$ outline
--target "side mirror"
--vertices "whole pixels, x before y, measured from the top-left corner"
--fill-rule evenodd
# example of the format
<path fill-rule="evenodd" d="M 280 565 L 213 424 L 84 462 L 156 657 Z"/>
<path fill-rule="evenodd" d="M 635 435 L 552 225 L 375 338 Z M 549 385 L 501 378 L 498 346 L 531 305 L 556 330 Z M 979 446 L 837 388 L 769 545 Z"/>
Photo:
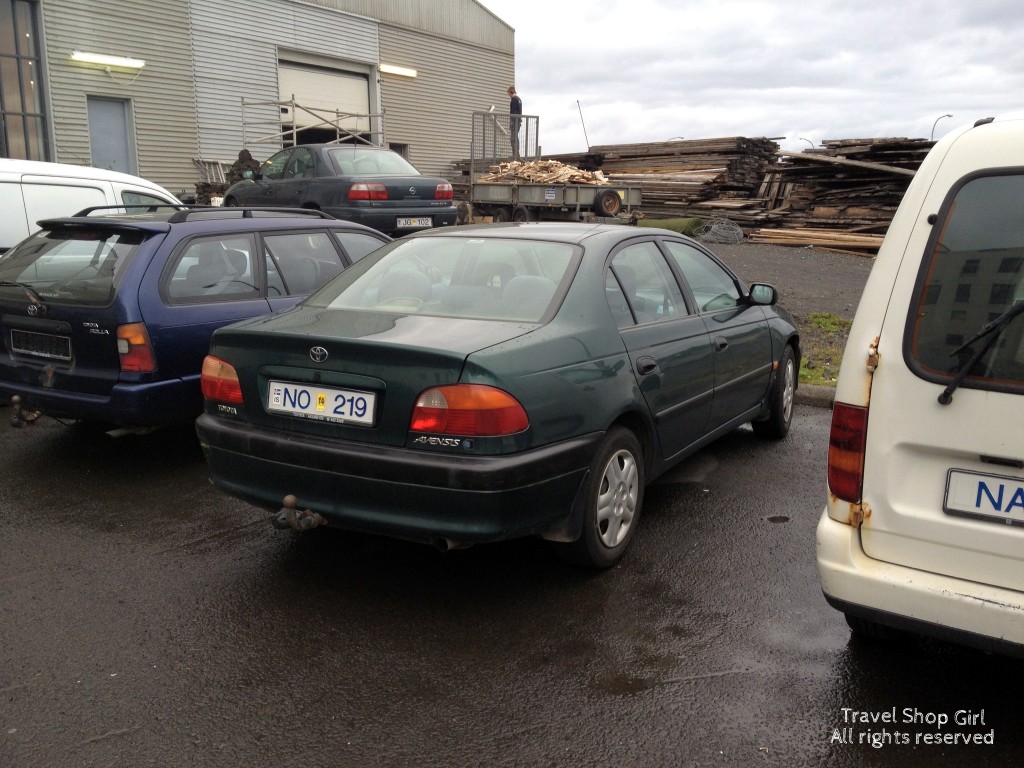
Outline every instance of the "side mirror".
<path fill-rule="evenodd" d="M 757 305 L 770 306 L 776 304 L 778 300 L 778 293 L 776 288 L 772 285 L 760 283 L 757 283 L 751 286 L 749 296 L 751 303 Z"/>

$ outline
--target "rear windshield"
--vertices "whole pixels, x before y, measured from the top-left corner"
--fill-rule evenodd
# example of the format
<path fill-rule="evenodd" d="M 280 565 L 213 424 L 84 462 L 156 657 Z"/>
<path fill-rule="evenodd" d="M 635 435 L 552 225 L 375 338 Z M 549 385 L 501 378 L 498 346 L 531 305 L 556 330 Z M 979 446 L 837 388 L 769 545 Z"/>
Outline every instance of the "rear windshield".
<path fill-rule="evenodd" d="M 39 232 L 0 258 L 0 291 L 29 289 L 40 299 L 48 302 L 105 306 L 113 300 L 115 283 L 147 234 L 140 231 L 91 229 L 61 229 Z"/>
<path fill-rule="evenodd" d="M 338 173 L 344 175 L 371 176 L 375 175 L 388 176 L 418 176 L 420 172 L 400 155 L 390 150 L 367 150 L 352 145 L 329 149 L 328 153 Z"/>
<path fill-rule="evenodd" d="M 908 320 L 909 357 L 912 365 L 925 378 L 939 382 L 948 381 L 962 368 L 969 368 L 962 387 L 1024 392 L 1024 193 L 1024 174 L 1012 173 L 971 178 L 954 191 L 940 213 L 929 252 L 923 263 L 916 300 Z"/>
<path fill-rule="evenodd" d="M 574 246 L 562 243 L 514 240 L 499 238 L 447 238 L 441 237 L 398 241 L 368 256 L 309 299 L 306 304 L 333 308 L 423 314 L 434 316 L 539 322 L 547 315 L 573 271 L 578 251 Z"/>

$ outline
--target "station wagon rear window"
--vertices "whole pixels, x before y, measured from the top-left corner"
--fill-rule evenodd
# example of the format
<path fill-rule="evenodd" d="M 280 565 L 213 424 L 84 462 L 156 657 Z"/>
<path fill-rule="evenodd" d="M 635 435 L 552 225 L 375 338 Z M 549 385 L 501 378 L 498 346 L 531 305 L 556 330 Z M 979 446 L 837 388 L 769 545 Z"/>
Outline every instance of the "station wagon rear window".
<path fill-rule="evenodd" d="M 928 256 L 923 260 L 916 299 L 907 322 L 908 358 L 912 367 L 924 378 L 942 383 L 966 373 L 961 387 L 1024 392 L 1024 173 L 1006 173 L 970 178 L 954 191 L 937 218 Z"/>
<path fill-rule="evenodd" d="M 95 228 L 70 228 L 39 232 L 0 258 L 0 281 L 19 284 L 30 289 L 41 299 L 48 302 L 100 306 L 106 306 L 113 300 L 115 283 L 147 234 L 137 231 Z M 15 290 L 7 286 L 4 290 Z"/>

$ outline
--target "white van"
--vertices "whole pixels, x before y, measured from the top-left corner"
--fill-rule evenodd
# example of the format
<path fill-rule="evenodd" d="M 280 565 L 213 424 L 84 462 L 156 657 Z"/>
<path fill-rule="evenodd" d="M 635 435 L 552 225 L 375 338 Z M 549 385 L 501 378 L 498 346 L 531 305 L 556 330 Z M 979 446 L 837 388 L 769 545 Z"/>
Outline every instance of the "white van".
<path fill-rule="evenodd" d="M 944 137 L 929 153 L 909 187 L 885 237 L 856 313 L 838 377 L 828 455 L 828 498 L 817 528 L 817 563 L 827 602 L 845 614 L 853 632 L 881 638 L 902 629 L 1012 655 L 1024 655 L 1024 115 L 984 120 Z"/>
<path fill-rule="evenodd" d="M 84 166 L 12 159 L 0 159 L 0 248 L 1 254 L 38 229 L 35 222 L 47 218 L 71 215 L 90 206 L 155 204 L 181 204 L 178 198 L 162 187 L 132 175 Z"/>

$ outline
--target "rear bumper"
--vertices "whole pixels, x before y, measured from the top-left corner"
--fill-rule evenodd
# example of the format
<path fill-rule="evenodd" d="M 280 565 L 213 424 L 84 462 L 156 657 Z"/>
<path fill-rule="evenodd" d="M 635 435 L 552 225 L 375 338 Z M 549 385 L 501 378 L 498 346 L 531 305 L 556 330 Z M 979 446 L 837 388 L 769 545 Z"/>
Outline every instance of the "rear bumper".
<path fill-rule="evenodd" d="M 195 424 L 207 460 L 213 484 L 226 493 L 271 510 L 279 509 L 286 494 L 296 495 L 298 509 L 312 509 L 337 527 L 428 543 L 444 540 L 457 544 L 482 543 L 539 534 L 562 540 L 573 537 L 572 524 L 575 502 L 602 433 L 592 434 L 511 456 L 467 456 L 354 443 L 339 445 L 332 441 L 262 430 L 205 414 Z"/>
<path fill-rule="evenodd" d="M 453 205 L 434 208 L 409 208 L 377 209 L 366 207 L 325 207 L 324 212 L 339 219 L 351 221 L 368 226 L 378 231 L 392 236 L 404 234 L 426 228 L 422 227 L 398 229 L 397 224 L 398 218 L 430 218 L 432 223 L 431 229 L 455 225 L 457 217 L 457 208 Z"/>
<path fill-rule="evenodd" d="M 148 383 L 116 384 L 108 396 L 87 394 L 52 388 L 0 382 L 0 397 L 8 404 L 14 395 L 21 396 L 23 409 L 37 411 L 56 418 L 102 422 L 138 427 L 165 426 L 187 422 L 202 410 L 202 397 L 198 376 L 191 379 L 178 379 Z"/>
<path fill-rule="evenodd" d="M 1024 656 L 1024 594 L 1010 590 L 981 584 L 874 560 L 868 557 L 861 548 L 859 529 L 833 520 L 825 511 L 819 520 L 816 538 L 818 571 L 825 598 L 837 610 L 888 626 L 1004 654 Z"/>

